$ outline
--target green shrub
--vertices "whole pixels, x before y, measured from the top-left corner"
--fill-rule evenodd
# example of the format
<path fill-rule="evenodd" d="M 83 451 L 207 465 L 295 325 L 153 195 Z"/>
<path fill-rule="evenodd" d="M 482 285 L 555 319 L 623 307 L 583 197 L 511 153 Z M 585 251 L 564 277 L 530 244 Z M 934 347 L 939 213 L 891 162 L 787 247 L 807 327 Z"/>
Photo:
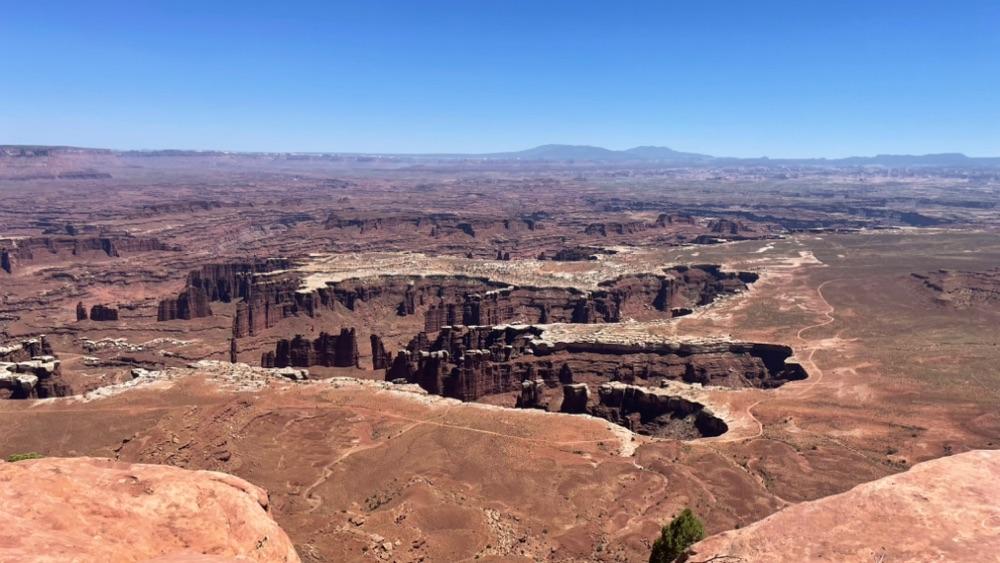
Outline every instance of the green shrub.
<path fill-rule="evenodd" d="M 662 528 L 660 537 L 654 541 L 649 561 L 653 563 L 672 563 L 692 545 L 704 537 L 704 529 L 702 524 L 690 509 L 685 509 L 667 525 Z"/>
<path fill-rule="evenodd" d="M 43 458 L 44 455 L 34 452 L 25 453 L 13 454 L 7 457 L 6 460 L 8 462 L 16 462 L 26 460 L 36 459 Z"/>

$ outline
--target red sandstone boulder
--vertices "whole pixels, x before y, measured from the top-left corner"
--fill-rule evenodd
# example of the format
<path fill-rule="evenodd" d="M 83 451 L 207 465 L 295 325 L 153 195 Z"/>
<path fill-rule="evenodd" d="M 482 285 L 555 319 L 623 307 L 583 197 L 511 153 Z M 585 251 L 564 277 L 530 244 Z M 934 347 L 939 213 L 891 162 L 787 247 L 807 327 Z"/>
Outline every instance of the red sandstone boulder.
<path fill-rule="evenodd" d="M 93 561 L 124 562 L 148 560 L 178 562 L 243 560 L 292 563 L 300 561 L 288 537 L 269 515 L 267 492 L 237 477 L 218 472 L 186 470 L 167 466 L 124 463 L 94 458 L 51 458 L 0 464 L 0 561 Z"/>
<path fill-rule="evenodd" d="M 794 505 L 744 528 L 715 535 L 695 545 L 689 561 L 762 561 L 773 562 L 834 561 L 992 561 L 1000 549 L 1000 451 L 971 451 L 918 464 L 908 471 L 860 485 L 844 493 Z"/>

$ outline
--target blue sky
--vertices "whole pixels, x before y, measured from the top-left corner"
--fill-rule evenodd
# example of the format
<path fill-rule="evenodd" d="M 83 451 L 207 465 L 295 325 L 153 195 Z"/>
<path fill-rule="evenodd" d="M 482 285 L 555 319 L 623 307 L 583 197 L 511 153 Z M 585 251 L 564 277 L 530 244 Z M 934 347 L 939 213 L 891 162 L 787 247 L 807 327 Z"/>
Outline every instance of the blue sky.
<path fill-rule="evenodd" d="M 0 143 L 64 144 L 118 148 L 173 148 L 294 151 L 423 152 L 483 152 L 519 149 L 546 143 L 594 144 L 618 149 L 649 144 L 718 155 L 796 157 L 961 151 L 974 156 L 1000 155 L 1000 1 L 847 0 L 648 2 L 527 1 L 187 2 L 57 2 L 0 0 Z"/>

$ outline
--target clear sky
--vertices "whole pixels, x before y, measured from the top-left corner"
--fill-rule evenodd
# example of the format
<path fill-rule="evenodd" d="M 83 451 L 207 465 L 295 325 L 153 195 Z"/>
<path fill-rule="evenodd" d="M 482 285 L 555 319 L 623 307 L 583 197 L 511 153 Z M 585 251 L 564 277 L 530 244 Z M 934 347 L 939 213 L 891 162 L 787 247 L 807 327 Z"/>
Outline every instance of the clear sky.
<path fill-rule="evenodd" d="M 975 156 L 1000 156 L 1000 0 L 611 1 L 432 0 L 336 2 L 87 1 L 61 2 L 0 0 L 0 144 L 63 144 L 117 148 L 175 148 L 284 151 L 425 152 L 481 152 L 515 150 L 546 143 L 594 144 L 618 149 L 648 144 L 726 156 L 829 157 L 883 153 L 963 152 Z"/>

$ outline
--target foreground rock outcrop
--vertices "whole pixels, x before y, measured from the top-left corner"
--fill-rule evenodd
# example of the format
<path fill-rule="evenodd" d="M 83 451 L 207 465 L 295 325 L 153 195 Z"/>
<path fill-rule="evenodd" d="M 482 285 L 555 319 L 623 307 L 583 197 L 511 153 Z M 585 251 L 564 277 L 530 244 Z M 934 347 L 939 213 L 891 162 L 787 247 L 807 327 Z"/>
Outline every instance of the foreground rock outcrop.
<path fill-rule="evenodd" d="M 867 561 L 991 561 L 989 553 L 1000 554 L 1000 451 L 972 451 L 919 464 L 905 472 L 860 485 L 844 493 L 792 506 L 745 528 L 716 535 L 696 544 L 688 561 L 725 561 L 738 562 Z"/>
<path fill-rule="evenodd" d="M 232 475 L 209 471 L 191 471 L 167 466 L 123 463 L 97 458 L 51 458 L 0 464 L 0 514 L 0 561 L 147 561 L 217 561 L 242 560 L 292 563 L 300 561 L 287 535 L 270 517 L 266 491 Z"/>

